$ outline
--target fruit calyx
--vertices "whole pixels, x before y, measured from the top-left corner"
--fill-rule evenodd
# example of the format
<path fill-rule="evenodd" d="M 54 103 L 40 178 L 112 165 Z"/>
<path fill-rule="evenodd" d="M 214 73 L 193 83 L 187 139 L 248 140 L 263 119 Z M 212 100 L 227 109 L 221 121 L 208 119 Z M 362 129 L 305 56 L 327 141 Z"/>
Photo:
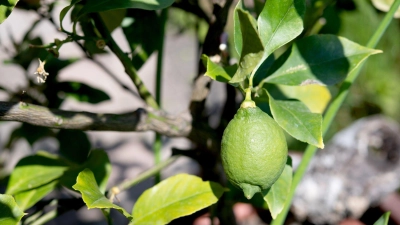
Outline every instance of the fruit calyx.
<path fill-rule="evenodd" d="M 256 107 L 256 105 L 254 101 L 252 101 L 251 94 L 251 88 L 249 88 L 245 90 L 246 96 L 245 95 L 245 100 L 242 102 L 240 107 L 243 108 L 252 108 Z"/>
<path fill-rule="evenodd" d="M 239 107 L 243 108 L 252 108 L 256 107 L 256 105 L 254 101 L 250 100 L 244 100 L 241 104 L 242 105 Z"/>

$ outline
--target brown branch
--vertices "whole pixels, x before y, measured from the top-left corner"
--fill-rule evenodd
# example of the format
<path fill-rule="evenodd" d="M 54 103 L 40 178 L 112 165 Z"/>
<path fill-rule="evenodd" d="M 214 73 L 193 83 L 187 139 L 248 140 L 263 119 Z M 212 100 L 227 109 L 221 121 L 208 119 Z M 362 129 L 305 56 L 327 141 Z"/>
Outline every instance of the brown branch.
<path fill-rule="evenodd" d="M 16 121 L 28 123 L 33 125 L 51 128 L 62 129 L 88 130 L 107 131 L 134 131 L 138 132 L 147 131 L 154 131 L 166 136 L 175 137 L 183 137 L 188 135 L 192 128 L 191 123 L 191 119 L 188 112 L 183 115 L 174 116 L 174 117 L 168 115 L 163 111 L 159 111 L 151 109 L 147 109 L 140 108 L 133 112 L 122 114 L 104 114 L 85 112 L 78 112 L 55 109 L 50 109 L 45 107 L 23 102 L 4 102 L 0 101 L 0 121 Z"/>
<path fill-rule="evenodd" d="M 220 53 L 219 44 L 220 46 L 220 38 L 224 30 L 226 25 L 230 7 L 233 1 L 234 0 L 226 0 L 222 7 L 218 4 L 214 4 L 213 16 L 214 20 L 210 21 L 210 26 L 203 45 L 202 53 L 211 56 Z M 205 107 L 205 101 L 207 97 L 209 92 L 211 79 L 205 78 L 201 76 L 205 73 L 205 68 L 200 59 L 199 64 L 199 72 L 197 77 L 195 83 L 196 88 L 192 96 L 191 102 L 189 107 L 192 114 L 193 120 L 200 120 L 203 116 L 203 111 Z"/>

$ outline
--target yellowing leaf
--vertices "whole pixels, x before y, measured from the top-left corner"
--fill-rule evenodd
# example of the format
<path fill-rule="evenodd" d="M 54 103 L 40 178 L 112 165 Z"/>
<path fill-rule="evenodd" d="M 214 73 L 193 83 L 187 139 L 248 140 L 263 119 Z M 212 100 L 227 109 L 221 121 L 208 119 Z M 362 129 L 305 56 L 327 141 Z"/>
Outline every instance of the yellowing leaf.
<path fill-rule="evenodd" d="M 279 89 L 283 92 L 283 94 L 289 98 L 297 99 L 301 101 L 309 108 L 311 112 L 316 113 L 323 113 L 329 102 L 331 98 L 331 95 L 327 87 L 315 84 L 299 86 L 294 86 L 278 85 Z"/>

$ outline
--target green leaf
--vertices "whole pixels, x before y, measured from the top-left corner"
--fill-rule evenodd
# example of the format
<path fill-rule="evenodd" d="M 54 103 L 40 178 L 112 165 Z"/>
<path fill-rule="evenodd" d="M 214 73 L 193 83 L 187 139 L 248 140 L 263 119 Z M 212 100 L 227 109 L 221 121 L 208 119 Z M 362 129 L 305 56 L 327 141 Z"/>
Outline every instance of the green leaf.
<path fill-rule="evenodd" d="M 373 5 L 378 9 L 384 12 L 388 12 L 391 6 L 394 2 L 394 0 L 372 0 Z M 395 11 L 394 18 L 400 18 L 400 6 L 396 12 Z"/>
<path fill-rule="evenodd" d="M 31 207 L 52 191 L 57 187 L 58 181 L 56 180 L 49 183 L 32 189 L 27 191 L 20 192 L 16 194 L 15 195 L 15 199 L 19 207 L 24 211 L 30 208 Z"/>
<path fill-rule="evenodd" d="M 11 13 L 15 6 L 19 0 L 1 0 L 0 3 L 0 24 L 5 21 L 5 20 Z"/>
<path fill-rule="evenodd" d="M 304 0 L 267 0 L 265 5 L 258 19 L 258 28 L 262 42 L 265 47 L 265 56 L 268 56 L 280 47 L 294 39 L 303 31 L 303 22 L 302 18 L 304 14 L 305 10 L 305 5 Z"/>
<path fill-rule="evenodd" d="M 263 58 L 258 65 L 253 78 L 253 85 L 255 86 L 259 84 L 266 76 L 266 75 L 271 67 L 275 61 L 276 60 L 274 54 L 270 54 L 267 58 Z"/>
<path fill-rule="evenodd" d="M 108 199 L 104 195 L 100 190 L 98 186 L 92 171 L 90 169 L 86 169 L 78 174 L 76 184 L 72 187 L 77 191 L 81 192 L 83 200 L 86 204 L 89 209 L 95 208 L 104 209 L 113 208 L 117 210 L 130 220 L 133 218 L 126 210 L 119 206 L 114 204 Z"/>
<path fill-rule="evenodd" d="M 116 9 L 135 8 L 147 10 L 157 10 L 165 8 L 171 5 L 175 0 L 87 0 L 84 6 L 80 12 L 79 12 L 78 16 L 88 13 L 94 12 L 98 12 Z"/>
<path fill-rule="evenodd" d="M 120 26 L 122 22 L 125 17 L 127 9 L 118 9 L 116 10 L 111 10 L 103 12 L 100 12 L 99 14 L 105 24 L 107 28 L 110 33 Z"/>
<path fill-rule="evenodd" d="M 294 86 L 278 85 L 279 88 L 286 97 L 290 99 L 297 99 L 304 103 L 310 110 L 311 112 L 316 113 L 323 113 L 329 102 L 331 98 L 330 90 L 326 87 L 328 86 L 324 86 L 313 84 L 309 85 L 301 86 Z"/>
<path fill-rule="evenodd" d="M 265 201 L 266 201 L 272 217 L 274 220 L 283 209 L 285 204 L 291 188 L 292 178 L 293 177 L 292 162 L 290 157 L 288 157 L 288 160 L 282 173 L 276 182 L 269 189 L 262 192 Z"/>
<path fill-rule="evenodd" d="M 325 148 L 324 147 L 322 136 L 322 118 L 321 114 L 311 113 L 307 107 L 303 103 L 296 101 L 283 101 L 275 100 L 270 96 L 270 108 L 273 116 L 276 121 L 284 130 L 295 138 L 299 140 L 321 148 Z"/>
<path fill-rule="evenodd" d="M 390 214 L 390 212 L 387 212 L 383 214 L 374 224 L 375 225 L 388 225 Z"/>
<path fill-rule="evenodd" d="M 11 195 L 4 194 L 0 194 L 0 224 L 5 225 L 17 225 L 21 219 L 24 215 L 23 211 L 19 208 L 14 199 Z"/>
<path fill-rule="evenodd" d="M 236 71 L 237 69 L 237 65 L 235 64 L 227 67 L 223 67 L 215 63 L 207 56 L 203 54 L 202 57 L 203 64 L 206 66 L 206 72 L 204 75 L 209 77 L 214 80 L 222 82 L 229 82 Z"/>
<path fill-rule="evenodd" d="M 46 152 L 41 151 L 36 154 L 31 156 L 28 156 L 20 160 L 17 164 L 10 176 L 10 179 L 7 187 L 6 194 L 15 194 L 24 191 L 31 190 L 33 189 L 49 183 L 50 182 L 61 177 L 68 168 L 65 162 L 64 162 L 56 156 Z"/>
<path fill-rule="evenodd" d="M 56 137 L 59 142 L 59 150 L 61 155 L 66 158 L 73 162 L 78 163 L 83 163 L 88 158 L 89 152 L 91 148 L 91 144 L 87 136 L 83 131 L 75 130 L 60 130 Z"/>
<path fill-rule="evenodd" d="M 20 138 L 24 138 L 32 147 L 35 142 L 44 137 L 51 136 L 52 132 L 49 128 L 41 127 L 36 126 L 25 123 L 23 123 L 20 127 L 16 128 L 11 134 L 7 144 L 5 145 L 9 148 Z"/>
<path fill-rule="evenodd" d="M 103 150 L 94 150 L 90 152 L 89 156 L 85 162 L 80 164 L 71 163 L 70 169 L 64 173 L 60 180 L 61 184 L 66 187 L 71 189 L 76 182 L 76 178 L 80 172 L 86 168 L 91 170 L 94 174 L 96 181 L 99 186 L 100 190 L 104 193 L 107 185 L 108 179 L 110 175 L 111 171 L 111 165 L 107 153 Z"/>
<path fill-rule="evenodd" d="M 239 17 L 238 14 L 238 9 L 244 9 L 242 0 L 239 0 L 235 8 L 234 13 L 234 42 L 235 48 L 239 56 L 241 54 L 242 50 L 243 41 L 242 40 L 242 34 Z"/>
<path fill-rule="evenodd" d="M 156 11 L 150 11 L 135 9 L 129 9 L 128 14 L 122 23 L 122 28 L 126 38 L 129 44 L 132 54 L 132 63 L 136 70 L 139 70 L 151 55 L 159 46 L 163 38 L 161 34 L 162 25 L 159 17 Z"/>
<path fill-rule="evenodd" d="M 76 82 L 62 82 L 57 85 L 59 87 L 57 87 L 59 91 L 63 91 L 66 95 L 75 99 L 82 102 L 88 102 L 94 104 L 95 104 L 99 103 L 103 101 L 110 100 L 110 97 L 104 92 L 100 90 L 91 87 L 85 84 L 80 83 Z"/>
<path fill-rule="evenodd" d="M 192 175 L 184 174 L 179 174 L 163 181 L 151 188 L 147 190 L 140 196 L 135 205 L 132 212 L 133 218 L 132 224 L 138 225 L 143 224 L 166 224 L 175 219 L 195 212 L 211 205 L 218 201 L 224 191 L 223 187 L 217 183 L 208 181 L 202 181 L 201 178 Z"/>
<path fill-rule="evenodd" d="M 300 85 L 317 84 L 332 85 L 342 81 L 345 77 L 370 55 L 381 53 L 382 51 L 364 47 L 348 40 L 344 38 L 331 35 L 314 35 L 298 41 L 284 54 L 277 60 L 266 75 L 264 82 L 288 85 Z"/>
<path fill-rule="evenodd" d="M 67 6 L 62 9 L 59 16 L 60 24 L 61 29 L 64 30 L 62 23 L 63 20 L 68 12 L 73 6 L 81 1 L 82 0 L 72 0 L 70 4 L 70 5 Z"/>
<path fill-rule="evenodd" d="M 252 21 L 255 19 L 247 12 L 241 9 L 236 9 L 240 23 L 241 32 L 242 36 L 242 41 L 243 45 L 240 58 L 239 63 L 238 69 L 235 74 L 231 79 L 230 83 L 238 83 L 246 79 L 246 78 L 253 70 L 256 67 L 263 55 L 263 46 L 260 39 L 255 26 Z"/>

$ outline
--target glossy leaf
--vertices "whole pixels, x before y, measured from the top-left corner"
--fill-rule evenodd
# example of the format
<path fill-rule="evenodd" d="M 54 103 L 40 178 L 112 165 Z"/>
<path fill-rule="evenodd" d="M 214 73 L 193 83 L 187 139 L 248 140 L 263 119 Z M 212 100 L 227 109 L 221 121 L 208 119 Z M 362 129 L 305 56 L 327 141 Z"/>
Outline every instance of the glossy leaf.
<path fill-rule="evenodd" d="M 266 75 L 265 82 L 287 85 L 300 85 L 317 84 L 332 85 L 344 80 L 348 73 L 355 69 L 357 66 L 369 56 L 374 54 L 381 53 L 382 51 L 367 48 L 350 41 L 344 38 L 331 35 L 315 35 L 302 39 L 297 42 L 284 54 L 277 60 Z"/>
<path fill-rule="evenodd" d="M 111 165 L 107 153 L 103 150 L 94 150 L 90 152 L 88 159 L 82 164 L 71 163 L 70 169 L 62 176 L 60 180 L 61 184 L 68 188 L 72 188 L 72 187 L 76 182 L 76 178 L 80 172 L 86 168 L 91 170 L 94 174 L 95 179 L 98 185 L 101 192 L 104 193 L 107 185 L 108 179 L 110 175 L 111 171 Z"/>
<path fill-rule="evenodd" d="M 110 97 L 104 92 L 100 90 L 91 87 L 85 84 L 80 83 L 76 82 L 62 82 L 57 85 L 58 86 L 58 90 L 63 92 L 69 97 L 71 97 L 79 101 L 93 103 L 91 104 L 95 104 L 99 103 L 103 101 L 110 100 Z"/>
<path fill-rule="evenodd" d="M 329 102 L 331 98 L 330 92 L 326 86 L 316 85 L 315 83 L 310 85 L 300 86 L 294 86 L 278 85 L 279 88 L 286 97 L 290 99 L 295 99 L 299 100 L 305 104 L 309 108 L 311 112 L 316 113 L 323 113 Z"/>
<path fill-rule="evenodd" d="M 383 214 L 374 224 L 375 225 L 388 225 L 389 222 L 390 212 L 387 212 Z"/>
<path fill-rule="evenodd" d="M 171 5 L 175 1 L 173 0 L 87 0 L 84 6 L 81 11 L 80 11 L 78 16 L 88 13 L 94 12 L 98 12 L 116 9 L 120 9 L 135 8 L 147 10 L 157 10 L 165 8 Z"/>
<path fill-rule="evenodd" d="M 77 191 L 81 192 L 83 200 L 86 204 L 89 209 L 96 208 L 103 209 L 107 209 L 112 208 L 117 210 L 123 214 L 126 217 L 131 220 L 132 217 L 126 210 L 119 206 L 114 204 L 108 199 L 104 195 L 100 190 L 98 186 L 92 171 L 90 169 L 86 169 L 78 174 L 76 184 L 72 187 Z"/>
<path fill-rule="evenodd" d="M 46 196 L 57 187 L 58 181 L 56 180 L 49 183 L 32 189 L 27 191 L 20 192 L 16 194 L 15 195 L 15 199 L 19 207 L 24 211 L 28 209 L 38 202 L 39 201 Z"/>
<path fill-rule="evenodd" d="M 275 100 L 271 97 L 269 98 L 271 112 L 276 122 L 288 133 L 295 138 L 299 140 L 321 148 L 325 148 L 324 147 L 322 136 L 322 118 L 321 114 L 314 113 L 310 112 L 308 108 L 302 103 L 297 101 L 285 101 Z"/>
<path fill-rule="evenodd" d="M 184 174 L 179 174 L 163 181 L 151 188 L 147 190 L 140 196 L 135 205 L 132 212 L 133 219 L 132 224 L 138 225 L 143 224 L 166 224 L 175 219 L 195 212 L 211 205 L 218 201 L 224 191 L 223 187 L 217 183 L 209 181 L 202 181 L 201 178 L 192 175 Z"/>
<path fill-rule="evenodd" d="M 267 0 L 265 5 L 258 19 L 258 28 L 261 39 L 265 48 L 265 56 L 267 56 L 274 52 L 275 50 L 294 39 L 303 31 L 303 22 L 302 18 L 304 14 L 305 10 L 305 5 L 304 0 Z"/>
<path fill-rule="evenodd" d="M 277 216 L 282 210 L 286 202 L 289 192 L 290 192 L 293 174 L 291 159 L 292 158 L 288 157 L 288 160 L 282 173 L 276 182 L 269 189 L 262 192 L 264 200 L 265 200 L 267 204 L 271 214 L 271 215 L 274 220 Z"/>
<path fill-rule="evenodd" d="M 139 70 L 151 55 L 157 49 L 160 44 L 162 40 L 161 29 L 161 22 L 157 12 L 153 11 L 149 11 L 136 9 L 129 9 L 127 16 L 122 23 L 122 28 L 129 45 L 130 49 L 132 53 L 131 60 L 132 58 L 132 63 L 136 70 Z"/>
<path fill-rule="evenodd" d="M 28 156 L 20 160 L 17 164 L 10 176 L 10 179 L 7 187 L 6 194 L 15 194 L 24 191 L 31 190 L 33 189 L 49 183 L 50 182 L 61 177 L 68 168 L 66 164 L 60 159 L 57 156 L 41 151 L 36 154 L 31 156 Z"/>
<path fill-rule="evenodd" d="M 238 68 L 235 74 L 231 79 L 230 83 L 237 83 L 243 81 L 253 70 L 257 65 L 263 55 L 263 47 L 259 36 L 258 35 L 256 28 L 252 21 L 254 19 L 248 12 L 241 9 L 236 9 L 240 23 L 241 30 L 242 36 L 242 42 L 243 44 L 240 58 Z"/>
<path fill-rule="evenodd" d="M 274 54 L 270 54 L 266 59 L 263 58 L 259 63 L 259 64 L 255 72 L 253 79 L 253 85 L 255 86 L 259 84 L 266 76 L 266 75 L 271 67 L 275 61 L 276 60 Z"/>
<path fill-rule="evenodd" d="M 394 2 L 394 0 L 372 0 L 373 5 L 378 9 L 384 12 L 388 12 L 391 6 Z M 396 12 L 395 11 L 394 18 L 400 18 L 400 6 Z"/>
<path fill-rule="evenodd" d="M 238 14 L 238 9 L 244 9 L 242 0 L 239 0 L 235 8 L 234 13 L 234 20 L 233 18 L 234 26 L 234 42 L 235 48 L 239 56 L 241 54 L 242 50 L 243 43 L 242 38 L 242 33 L 240 25 L 240 22 Z"/>
<path fill-rule="evenodd" d="M 204 55 L 202 55 L 202 61 L 206 68 L 206 72 L 204 75 L 209 77 L 214 80 L 222 82 L 229 82 L 235 73 L 237 69 L 237 65 L 235 64 L 227 67 L 223 67 L 213 62 L 208 56 Z"/>
<path fill-rule="evenodd" d="M 15 6 L 19 0 L 4 0 L 0 1 L 0 24 L 10 15 Z"/>
<path fill-rule="evenodd" d="M 0 224 L 5 225 L 17 225 L 24 215 L 23 211 L 19 208 L 14 199 L 11 195 L 5 194 L 0 194 Z"/>
<path fill-rule="evenodd" d="M 85 132 L 77 130 L 60 130 L 56 137 L 59 142 L 59 151 L 62 156 L 71 161 L 79 164 L 84 162 L 88 158 L 89 152 L 91 148 L 91 144 Z"/>

